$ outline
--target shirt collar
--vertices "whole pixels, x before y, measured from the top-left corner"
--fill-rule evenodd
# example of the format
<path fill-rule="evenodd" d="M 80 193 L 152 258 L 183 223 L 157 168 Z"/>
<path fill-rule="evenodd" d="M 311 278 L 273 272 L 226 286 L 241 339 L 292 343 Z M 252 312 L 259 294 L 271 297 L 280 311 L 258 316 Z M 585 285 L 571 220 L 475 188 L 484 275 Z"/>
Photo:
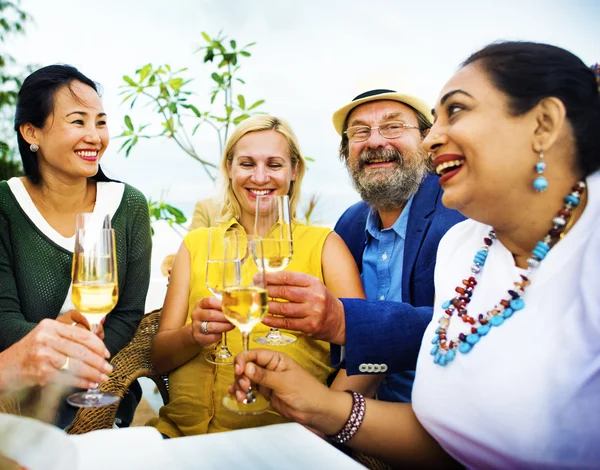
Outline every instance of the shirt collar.
<path fill-rule="evenodd" d="M 392 230 L 400 237 L 404 240 L 406 239 L 406 234 L 409 215 L 414 196 L 413 194 L 407 202 L 398 218 L 390 228 L 382 230 L 380 229 L 381 225 L 381 220 L 378 211 L 373 208 L 369 211 L 367 218 L 365 229 L 365 233 L 379 240 L 380 232 Z"/>

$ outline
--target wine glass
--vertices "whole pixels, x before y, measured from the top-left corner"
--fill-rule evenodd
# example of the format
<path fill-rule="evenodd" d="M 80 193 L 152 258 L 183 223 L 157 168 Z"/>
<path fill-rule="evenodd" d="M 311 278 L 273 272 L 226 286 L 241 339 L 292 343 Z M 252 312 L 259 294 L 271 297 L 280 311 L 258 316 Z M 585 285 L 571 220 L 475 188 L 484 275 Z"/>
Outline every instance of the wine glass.
<path fill-rule="evenodd" d="M 266 272 L 273 272 L 283 270 L 291 261 L 293 253 L 293 246 L 288 194 L 283 196 L 257 196 L 256 202 L 255 225 L 254 235 L 262 238 L 263 256 L 263 264 Z M 267 335 L 253 339 L 256 343 L 268 346 L 285 346 L 293 343 L 298 339 L 294 336 L 281 333 L 278 328 L 271 328 Z"/>
<path fill-rule="evenodd" d="M 102 228 L 105 224 L 87 215 L 79 214 L 77 219 L 72 268 L 72 296 L 73 304 L 89 323 L 91 331 L 96 334 L 103 319 L 117 304 L 118 296 L 117 262 L 116 257 L 115 234 L 113 229 Z M 109 406 L 119 401 L 119 397 L 111 393 L 100 392 L 97 386 L 85 392 L 76 393 L 68 397 L 67 402 L 73 406 L 83 408 Z"/>
<path fill-rule="evenodd" d="M 222 308 L 224 316 L 241 331 L 243 342 L 243 347 L 245 351 L 249 350 L 249 339 L 251 331 L 262 319 L 266 315 L 268 307 L 265 274 L 261 238 L 249 236 L 247 243 L 247 252 L 256 252 L 259 256 L 255 259 L 247 254 L 242 258 L 239 270 L 224 270 Z M 264 396 L 250 387 L 246 392 L 246 399 L 240 404 L 233 395 L 226 395 L 222 401 L 223 406 L 233 412 L 245 415 L 254 415 L 263 413 L 270 408 L 270 403 Z"/>
<path fill-rule="evenodd" d="M 213 227 L 208 230 L 207 249 L 206 280 L 206 285 L 209 291 L 218 299 L 222 300 L 223 276 L 228 269 L 232 269 L 232 263 L 239 263 L 238 231 L 234 227 L 227 230 L 219 227 Z M 205 358 L 208 362 L 219 365 L 229 365 L 233 364 L 233 356 L 227 345 L 227 335 L 224 331 L 219 346 L 206 354 Z M 224 240 L 228 240 L 227 244 Z"/>

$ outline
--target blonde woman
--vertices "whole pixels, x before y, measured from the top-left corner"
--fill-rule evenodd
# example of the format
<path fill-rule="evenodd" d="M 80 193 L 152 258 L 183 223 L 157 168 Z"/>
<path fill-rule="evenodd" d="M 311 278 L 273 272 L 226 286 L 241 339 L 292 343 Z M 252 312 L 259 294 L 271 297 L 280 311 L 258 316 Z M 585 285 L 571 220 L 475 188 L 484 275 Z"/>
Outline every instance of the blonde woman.
<path fill-rule="evenodd" d="M 232 366 L 214 366 L 204 359 L 205 353 L 219 341 L 222 332 L 228 331 L 228 346 L 234 355 L 242 350 L 241 334 L 223 317 L 219 300 L 212 296 L 205 285 L 208 229 L 202 228 L 189 233 L 185 238 L 175 260 L 159 328 L 153 346 L 153 364 L 157 371 L 170 374 L 170 403 L 161 409 L 159 419 L 153 423 L 164 436 L 173 437 L 223 431 L 286 422 L 275 410 L 256 416 L 239 416 L 223 408 L 220 402 L 234 376 Z M 221 165 L 222 175 L 226 185 L 220 226 L 225 229 L 234 226 L 242 233 L 253 233 L 256 194 L 289 195 L 293 228 L 294 258 L 286 269 L 305 273 L 322 280 L 337 297 L 364 297 L 358 270 L 349 251 L 340 237 L 328 228 L 306 226 L 296 220 L 296 211 L 300 198 L 300 187 L 305 171 L 305 161 L 301 154 L 296 137 L 287 123 L 273 116 L 261 115 L 250 118 L 238 126 L 227 143 Z M 331 371 L 329 344 L 297 333 L 298 340 L 292 345 L 286 346 L 285 351 L 321 382 L 325 383 Z M 269 328 L 261 324 L 253 332 L 263 337 Z M 206 321 L 205 334 L 200 327 Z"/>

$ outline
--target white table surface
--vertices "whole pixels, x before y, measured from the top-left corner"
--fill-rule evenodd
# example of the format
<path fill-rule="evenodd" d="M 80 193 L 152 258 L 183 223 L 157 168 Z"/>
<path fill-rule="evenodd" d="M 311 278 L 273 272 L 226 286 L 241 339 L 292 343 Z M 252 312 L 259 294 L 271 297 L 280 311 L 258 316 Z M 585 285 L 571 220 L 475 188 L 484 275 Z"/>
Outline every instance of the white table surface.
<path fill-rule="evenodd" d="M 300 469 L 311 470 L 364 469 L 364 467 L 299 424 L 287 423 L 228 432 L 179 438 L 164 441 L 169 456 L 174 459 L 182 470 L 190 469 L 217 470 L 229 469 L 260 470 Z"/>
<path fill-rule="evenodd" d="M 191 469 L 214 470 L 235 469 L 254 470 L 285 469 L 310 470 L 365 469 L 361 465 L 297 423 L 281 424 L 228 432 L 164 440 L 154 427 L 142 427 L 96 431 L 78 436 L 68 436 L 70 443 L 74 444 L 78 455 L 78 461 L 74 468 L 81 470 L 116 470 L 120 469 L 135 470 L 184 470 Z"/>

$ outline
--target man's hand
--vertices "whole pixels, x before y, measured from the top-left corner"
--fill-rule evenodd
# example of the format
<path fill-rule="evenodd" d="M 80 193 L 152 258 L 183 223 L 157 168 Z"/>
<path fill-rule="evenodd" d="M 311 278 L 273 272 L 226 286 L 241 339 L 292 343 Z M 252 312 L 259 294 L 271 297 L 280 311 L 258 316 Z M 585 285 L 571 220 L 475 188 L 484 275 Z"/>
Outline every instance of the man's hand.
<path fill-rule="evenodd" d="M 269 301 L 269 315 L 262 320 L 265 325 L 276 328 L 281 328 L 300 331 L 311 337 L 340 345 L 345 345 L 345 317 L 343 305 L 323 284 L 318 278 L 307 274 L 286 271 L 271 273 L 266 273 L 266 281 L 268 285 L 268 294 L 271 298 L 287 300 L 289 302 Z M 282 317 L 275 317 L 270 315 L 279 315 Z"/>
<path fill-rule="evenodd" d="M 226 319 L 221 310 L 221 301 L 215 297 L 205 297 L 197 302 L 191 315 L 192 321 L 192 336 L 195 342 L 203 347 L 215 343 L 221 339 L 221 334 L 236 328 Z M 210 334 L 204 334 L 201 329 L 202 322 L 206 321 L 206 328 Z"/>
<path fill-rule="evenodd" d="M 55 320 L 45 319 L 40 322 L 29 334 L 0 354 L 0 389 L 12 389 L 16 390 L 36 385 L 43 386 L 51 382 L 84 388 L 90 388 L 107 379 L 107 373 L 112 371 L 112 367 L 106 360 L 109 356 L 109 352 L 99 338 L 90 332 Z"/>

